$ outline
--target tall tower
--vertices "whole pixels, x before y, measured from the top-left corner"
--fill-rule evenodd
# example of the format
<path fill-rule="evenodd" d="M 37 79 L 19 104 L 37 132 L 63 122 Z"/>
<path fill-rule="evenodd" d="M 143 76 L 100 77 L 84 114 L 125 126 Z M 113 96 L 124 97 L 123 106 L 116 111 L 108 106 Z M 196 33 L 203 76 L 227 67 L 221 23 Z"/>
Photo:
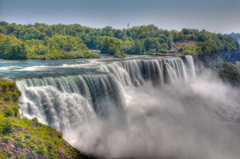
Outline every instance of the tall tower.
<path fill-rule="evenodd" d="M 129 22 L 127 25 L 127 29 L 129 29 Z"/>

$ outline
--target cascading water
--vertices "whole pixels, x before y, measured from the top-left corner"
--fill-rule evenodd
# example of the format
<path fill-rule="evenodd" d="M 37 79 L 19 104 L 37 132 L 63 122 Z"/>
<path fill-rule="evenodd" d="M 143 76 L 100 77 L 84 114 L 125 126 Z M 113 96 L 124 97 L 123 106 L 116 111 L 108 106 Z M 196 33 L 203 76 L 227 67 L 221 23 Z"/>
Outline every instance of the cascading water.
<path fill-rule="evenodd" d="M 164 82 L 164 70 L 171 82 L 175 79 L 187 80 L 186 68 L 181 58 L 165 58 L 165 59 L 149 60 L 140 60 L 118 61 L 110 64 L 99 66 L 99 70 L 106 74 L 99 74 L 59 77 L 50 77 L 26 79 L 18 81 L 17 82 L 18 87 L 23 94 L 21 99 L 19 102 L 22 106 L 21 112 L 27 117 L 38 117 L 40 121 L 57 129 L 65 130 L 70 128 L 72 126 L 80 125 L 87 120 L 89 115 L 94 116 L 92 112 L 95 111 L 100 116 L 107 116 L 109 111 L 115 107 L 123 111 L 125 106 L 125 100 L 123 96 L 123 92 L 122 87 L 130 85 L 137 86 L 143 85 L 147 82 L 150 82 L 154 85 L 162 85 Z M 163 65 L 167 66 L 165 71 Z M 192 68 L 195 65 L 191 65 Z"/>
<path fill-rule="evenodd" d="M 17 85 L 22 93 L 22 96 L 19 102 L 22 107 L 21 112 L 24 116 L 30 118 L 37 117 L 40 121 L 57 129 L 63 130 L 65 138 L 74 146 L 84 152 L 98 157 L 113 158 L 173 158 L 190 159 L 194 158 L 199 159 L 203 158 L 208 159 L 220 159 L 222 158 L 237 159 L 239 155 L 238 146 L 240 146 L 240 141 L 235 140 L 240 132 L 240 128 L 236 126 L 240 113 L 240 104 L 238 91 L 231 90 L 231 97 L 229 94 L 229 88 L 221 83 L 214 82 L 210 82 L 205 79 L 197 80 L 196 77 L 194 63 L 192 56 L 188 55 L 182 59 L 177 57 L 168 57 L 152 59 L 139 59 L 120 61 L 115 61 L 97 66 L 96 71 L 74 76 L 34 78 L 18 80 Z"/>
<path fill-rule="evenodd" d="M 121 88 L 112 75 L 85 75 L 83 76 L 71 76 L 54 78 L 50 77 L 39 79 L 28 79 L 22 80 L 17 82 L 18 87 L 23 94 L 19 102 L 22 106 L 21 112 L 28 117 L 38 117 L 40 121 L 53 127 L 57 129 L 65 130 L 65 129 L 82 123 L 88 120 L 88 116 L 93 116 L 93 110 L 99 115 L 103 116 L 107 116 L 107 112 L 114 106 L 120 109 L 124 108 L 124 101 L 120 90 Z"/>

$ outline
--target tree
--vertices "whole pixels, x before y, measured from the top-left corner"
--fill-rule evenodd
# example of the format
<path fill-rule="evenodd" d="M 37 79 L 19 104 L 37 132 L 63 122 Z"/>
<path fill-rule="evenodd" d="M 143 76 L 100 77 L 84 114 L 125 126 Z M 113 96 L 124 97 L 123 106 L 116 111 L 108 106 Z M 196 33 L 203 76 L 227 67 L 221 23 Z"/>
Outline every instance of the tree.
<path fill-rule="evenodd" d="M 118 49 L 114 55 L 114 57 L 121 58 L 127 57 L 126 56 L 123 51 L 122 49 L 121 51 L 119 50 Z"/>
<path fill-rule="evenodd" d="M 98 39 L 98 48 L 101 52 L 101 53 L 114 55 L 118 49 L 119 50 L 121 49 L 119 48 L 123 45 L 123 41 L 119 39 L 113 37 L 105 36 Z"/>

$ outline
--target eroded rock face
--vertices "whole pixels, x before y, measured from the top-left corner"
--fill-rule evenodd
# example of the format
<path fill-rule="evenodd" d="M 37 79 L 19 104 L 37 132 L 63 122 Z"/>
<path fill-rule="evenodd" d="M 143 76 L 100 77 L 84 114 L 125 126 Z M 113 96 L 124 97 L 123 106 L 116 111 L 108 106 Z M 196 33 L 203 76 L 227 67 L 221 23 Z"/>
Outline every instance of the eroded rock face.
<path fill-rule="evenodd" d="M 193 54 L 194 61 L 198 61 L 194 64 L 200 65 L 198 64 L 202 62 L 205 65 L 210 66 L 214 66 L 218 60 L 218 56 L 219 57 L 225 62 L 231 62 L 235 64 L 238 61 L 240 61 L 240 51 L 230 51 L 228 52 L 222 52 L 209 55 L 200 56 L 194 55 Z"/>
<path fill-rule="evenodd" d="M 222 52 L 218 55 L 226 62 L 229 62 L 236 63 L 236 61 L 240 61 L 240 52 Z"/>

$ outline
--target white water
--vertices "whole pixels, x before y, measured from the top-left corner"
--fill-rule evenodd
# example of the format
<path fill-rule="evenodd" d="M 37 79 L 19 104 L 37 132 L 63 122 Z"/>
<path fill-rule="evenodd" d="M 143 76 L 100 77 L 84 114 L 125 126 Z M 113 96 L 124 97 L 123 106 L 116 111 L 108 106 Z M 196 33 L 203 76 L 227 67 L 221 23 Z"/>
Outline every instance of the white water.
<path fill-rule="evenodd" d="M 240 129 L 238 121 L 240 114 L 240 108 L 239 91 L 223 83 L 211 80 L 207 78 L 196 78 L 194 64 L 193 60 L 191 56 L 187 56 L 184 61 L 179 58 L 168 58 L 152 60 L 135 60 L 115 62 L 108 64 L 99 66 L 99 70 L 107 74 L 100 74 L 59 77 L 55 78 L 51 77 L 39 79 L 27 79 L 16 82 L 23 95 L 19 102 L 22 106 L 21 111 L 27 118 L 38 117 L 40 121 L 51 126 L 64 131 L 64 138 L 77 148 L 85 153 L 100 157 L 113 158 L 154 158 L 207 159 L 238 159 L 240 154 L 239 152 L 240 140 Z"/>

